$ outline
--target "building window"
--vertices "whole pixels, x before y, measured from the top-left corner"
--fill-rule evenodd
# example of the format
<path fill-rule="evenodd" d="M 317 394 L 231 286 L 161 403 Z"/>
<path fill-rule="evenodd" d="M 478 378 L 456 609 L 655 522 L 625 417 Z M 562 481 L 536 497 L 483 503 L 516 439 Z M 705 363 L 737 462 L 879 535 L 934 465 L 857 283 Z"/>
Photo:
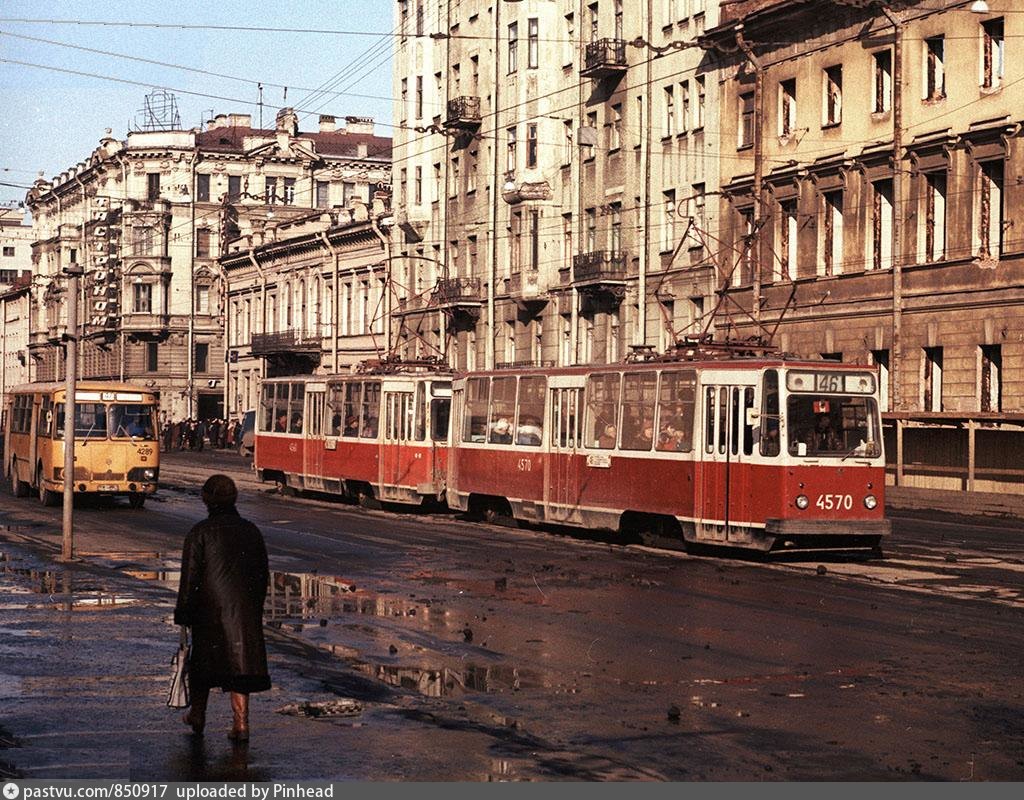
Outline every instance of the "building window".
<path fill-rule="evenodd" d="M 738 100 L 738 140 L 737 144 L 738 148 L 744 148 L 752 146 L 754 133 L 754 108 L 755 104 L 754 100 L 755 96 L 754 92 L 740 94 Z"/>
<path fill-rule="evenodd" d="M 565 33 L 565 49 L 563 57 L 563 65 L 570 66 L 574 63 L 576 47 L 575 40 L 575 25 L 574 14 L 570 13 L 564 17 Z"/>
<path fill-rule="evenodd" d="M 942 411 L 942 387 L 943 347 L 925 347 L 923 351 L 922 407 L 924 411 Z"/>
<path fill-rule="evenodd" d="M 706 209 L 706 185 L 703 183 L 693 184 L 691 195 L 687 202 L 689 219 L 688 248 L 703 247 L 703 237 L 707 230 Z"/>
<path fill-rule="evenodd" d="M 527 67 L 530 69 L 537 69 L 539 62 L 539 23 L 537 18 L 528 18 L 528 62 Z"/>
<path fill-rule="evenodd" d="M 980 85 L 984 89 L 995 89 L 1001 86 L 1004 73 L 1004 19 L 1000 18 L 981 22 L 982 42 Z"/>
<path fill-rule="evenodd" d="M 433 176 L 432 199 L 434 203 L 438 202 L 441 196 L 442 178 L 441 164 L 436 162 L 433 166 Z"/>
<path fill-rule="evenodd" d="M 537 166 L 538 152 L 538 127 L 536 123 L 529 123 L 527 129 L 526 168 L 534 168 Z"/>
<path fill-rule="evenodd" d="M 839 125 L 842 120 L 842 65 L 837 65 L 824 69 L 823 74 L 823 116 L 822 123 L 823 127 Z"/>
<path fill-rule="evenodd" d="M 573 125 L 572 120 L 563 120 L 563 140 L 562 165 L 566 166 L 570 165 L 572 161 L 573 141 Z"/>
<path fill-rule="evenodd" d="M 207 286 L 197 286 L 195 300 L 195 313 L 205 315 L 210 313 L 210 288 Z"/>
<path fill-rule="evenodd" d="M 158 372 L 158 342 L 146 342 L 146 372 Z"/>
<path fill-rule="evenodd" d="M 133 242 L 132 249 L 132 254 L 138 256 L 148 256 L 153 253 L 154 245 L 154 232 L 152 228 L 147 226 L 134 226 L 132 229 Z"/>
<path fill-rule="evenodd" d="M 147 173 L 147 200 L 152 201 L 156 200 L 160 198 L 160 173 Z"/>
<path fill-rule="evenodd" d="M 478 157 L 478 150 L 473 150 L 469 152 L 467 171 L 467 178 L 466 193 L 468 194 L 476 191 L 477 187 Z"/>
<path fill-rule="evenodd" d="M 937 36 L 923 40 L 923 70 L 924 80 L 922 86 L 922 99 L 929 101 L 945 99 L 944 44 L 944 36 Z"/>
<path fill-rule="evenodd" d="M 923 213 L 920 218 L 919 243 L 923 262 L 939 261 L 944 258 L 945 252 L 946 207 L 947 177 L 945 172 L 927 173 L 923 177 L 924 182 Z"/>
<path fill-rule="evenodd" d="M 741 225 L 742 235 L 742 246 L 741 261 L 742 269 L 732 269 L 732 283 L 734 287 L 746 283 L 752 283 L 757 265 L 755 261 L 755 244 L 756 240 L 754 210 L 749 208 L 740 211 L 742 221 Z"/>
<path fill-rule="evenodd" d="M 423 203 L 423 188 L 422 167 L 417 165 L 414 169 L 414 204 L 419 205 Z"/>
<path fill-rule="evenodd" d="M 516 73 L 517 69 L 518 29 L 518 23 L 514 22 L 508 25 L 507 62 L 507 70 L 508 74 Z"/>
<path fill-rule="evenodd" d="M 609 131 L 608 144 L 608 150 L 613 151 L 619 149 L 621 145 L 622 115 L 622 105 L 620 103 L 611 105 L 611 119 L 608 126 Z"/>
<path fill-rule="evenodd" d="M 516 127 L 511 127 L 506 129 L 507 147 L 506 170 L 511 173 L 515 172 L 517 164 L 517 132 Z"/>
<path fill-rule="evenodd" d="M 460 187 L 460 172 L 459 157 L 456 156 L 451 159 L 451 190 L 450 194 L 453 196 L 459 193 Z"/>
<path fill-rule="evenodd" d="M 284 178 L 283 201 L 284 205 L 291 205 L 295 203 L 295 188 L 296 180 L 293 178 Z"/>
<path fill-rule="evenodd" d="M 982 258 L 997 258 L 1002 251 L 1003 209 L 1003 191 L 1004 165 L 1002 161 L 988 161 L 980 164 L 977 204 L 976 254 Z"/>
<path fill-rule="evenodd" d="M 889 410 L 890 359 L 890 354 L 888 349 L 871 351 L 871 362 L 878 367 L 879 373 L 880 409 L 883 413 Z"/>
<path fill-rule="evenodd" d="M 587 129 L 588 138 L 581 139 L 581 146 L 586 146 L 588 149 L 584 161 L 590 161 L 595 158 L 595 152 L 598 141 L 597 137 L 598 129 L 598 116 L 597 111 L 593 111 L 586 114 L 586 122 L 585 126 Z"/>
<path fill-rule="evenodd" d="M 572 263 L 573 249 L 572 224 L 572 213 L 566 213 L 562 215 L 562 266 L 566 267 Z"/>
<path fill-rule="evenodd" d="M 15 257 L 15 246 L 3 246 L 3 257 Z"/>
<path fill-rule="evenodd" d="M 675 95 L 673 86 L 664 87 L 664 136 L 672 136 L 675 132 Z"/>
<path fill-rule="evenodd" d="M 209 368 L 209 343 L 197 343 L 195 347 L 195 357 L 194 372 L 199 373 L 206 373 Z"/>
<path fill-rule="evenodd" d="M 598 40 L 599 36 L 599 5 L 596 1 L 588 6 L 589 25 L 589 36 L 590 42 L 594 42 Z"/>
<path fill-rule="evenodd" d="M 416 7 L 416 18 L 415 22 L 416 26 L 416 36 L 424 36 L 424 29 L 425 17 L 424 4 L 423 0 L 417 0 Z"/>
<path fill-rule="evenodd" d="M 690 85 L 688 80 L 680 82 L 680 105 L 679 128 L 680 132 L 687 132 L 690 120 L 691 109 L 690 104 Z"/>
<path fill-rule="evenodd" d="M 608 249 L 614 253 L 622 251 L 622 204 L 617 202 L 610 204 L 610 219 L 608 245 Z"/>
<path fill-rule="evenodd" d="M 208 202 L 210 198 L 210 174 L 197 174 L 197 186 L 196 190 L 197 196 L 197 201 L 202 202 Z"/>
<path fill-rule="evenodd" d="M 980 400 L 980 412 L 1002 412 L 1002 360 L 1001 345 L 980 345 L 980 373 L 979 378 Z"/>
<path fill-rule="evenodd" d="M 798 234 L 797 201 L 795 199 L 780 202 L 779 237 L 777 280 L 795 280 L 797 273 L 797 246 Z"/>
<path fill-rule="evenodd" d="M 706 99 L 705 76 L 698 76 L 695 78 L 696 96 L 696 102 L 693 126 L 695 130 L 703 129 L 705 120 L 705 107 Z"/>
<path fill-rule="evenodd" d="M 676 194 L 675 190 L 668 190 L 663 192 L 663 221 L 660 242 L 660 252 L 669 252 L 674 249 L 676 242 L 676 233 L 675 229 L 676 221 Z"/>
<path fill-rule="evenodd" d="M 511 273 L 518 273 L 520 269 L 521 237 L 522 237 L 522 212 L 515 211 L 510 215 L 510 235 L 509 242 L 510 246 L 509 263 L 509 268 Z"/>
<path fill-rule="evenodd" d="M 278 177 L 268 176 L 265 179 L 265 187 L 264 200 L 267 205 L 275 205 L 280 198 L 279 197 L 277 188 L 278 186 Z"/>
<path fill-rule="evenodd" d="M 872 182 L 871 237 L 870 235 L 871 255 L 870 265 L 872 269 L 885 269 L 892 266 L 893 226 L 893 184 L 891 178 Z"/>
<path fill-rule="evenodd" d="M 795 131 L 796 115 L 796 79 L 790 79 L 779 82 L 779 113 L 778 136 L 783 137 L 791 135 Z"/>
<path fill-rule="evenodd" d="M 424 99 L 423 78 L 422 76 L 416 76 L 415 81 L 415 119 L 419 120 L 423 118 L 423 103 Z"/>
<path fill-rule="evenodd" d="M 622 0 L 614 0 L 614 7 L 613 11 L 614 19 L 614 38 L 619 40 L 623 39 L 624 34 L 623 13 L 623 4 Z"/>
<path fill-rule="evenodd" d="M 843 250 L 843 194 L 842 189 L 823 193 L 823 211 L 821 245 L 822 256 L 819 260 L 819 275 L 830 276 L 842 273 Z"/>
<path fill-rule="evenodd" d="M 400 121 L 403 125 L 407 120 L 408 102 L 408 78 L 401 78 L 400 85 Z"/>
<path fill-rule="evenodd" d="M 136 313 L 152 313 L 152 284 L 140 282 L 133 284 L 133 311 Z"/>
<path fill-rule="evenodd" d="M 585 212 L 586 229 L 585 232 L 585 252 L 591 253 L 597 251 L 597 230 L 596 209 L 592 208 L 588 208 Z"/>
<path fill-rule="evenodd" d="M 316 208 L 325 209 L 329 207 L 329 195 L 330 183 L 327 181 L 316 181 Z"/>
<path fill-rule="evenodd" d="M 530 269 L 536 272 L 539 268 L 540 262 L 540 211 L 536 209 L 531 209 L 529 213 L 530 227 Z"/>
<path fill-rule="evenodd" d="M 892 101 L 892 54 L 890 50 L 883 50 L 873 54 L 874 78 L 872 88 L 872 108 L 874 113 L 883 113 L 891 111 Z"/>
<path fill-rule="evenodd" d="M 228 202 L 237 202 L 241 197 L 241 176 L 233 175 L 228 176 L 228 189 L 227 198 Z"/>
<path fill-rule="evenodd" d="M 211 252 L 211 230 L 207 228 L 201 228 L 196 230 L 196 257 L 209 257 Z"/>

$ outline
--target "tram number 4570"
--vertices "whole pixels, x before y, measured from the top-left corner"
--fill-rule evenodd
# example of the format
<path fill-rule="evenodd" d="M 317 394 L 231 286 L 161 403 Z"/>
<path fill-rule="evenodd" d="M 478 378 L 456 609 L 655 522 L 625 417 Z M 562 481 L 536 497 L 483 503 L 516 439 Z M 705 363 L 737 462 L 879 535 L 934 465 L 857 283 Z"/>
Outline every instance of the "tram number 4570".
<path fill-rule="evenodd" d="M 853 506 L 853 497 L 849 494 L 822 494 L 817 497 L 815 504 L 817 508 L 824 510 L 850 510 Z"/>

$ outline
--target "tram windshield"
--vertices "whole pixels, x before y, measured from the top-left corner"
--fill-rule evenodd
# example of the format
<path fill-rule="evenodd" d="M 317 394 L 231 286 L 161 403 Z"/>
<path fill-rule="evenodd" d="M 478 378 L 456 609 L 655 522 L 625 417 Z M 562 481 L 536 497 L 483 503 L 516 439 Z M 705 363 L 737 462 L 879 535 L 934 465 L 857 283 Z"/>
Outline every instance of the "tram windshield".
<path fill-rule="evenodd" d="M 849 456 L 878 457 L 881 453 L 881 434 L 876 403 L 873 397 L 805 394 L 789 396 L 786 423 L 790 454 L 800 456 L 829 457 L 845 457 Z"/>

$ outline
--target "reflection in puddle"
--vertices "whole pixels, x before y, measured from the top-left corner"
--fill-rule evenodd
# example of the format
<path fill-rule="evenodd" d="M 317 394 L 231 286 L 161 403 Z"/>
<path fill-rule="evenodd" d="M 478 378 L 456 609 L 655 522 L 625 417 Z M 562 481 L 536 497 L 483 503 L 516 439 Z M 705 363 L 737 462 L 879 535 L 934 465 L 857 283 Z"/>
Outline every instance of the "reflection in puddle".
<path fill-rule="evenodd" d="M 13 594 L 31 594 L 46 595 L 56 608 L 68 611 L 81 610 L 99 610 L 138 603 L 139 599 L 129 593 L 112 592 L 107 588 L 85 578 L 75 580 L 71 570 L 38 569 L 30 566 L 19 566 L 18 560 L 6 553 L 0 553 L 0 588 Z"/>
<path fill-rule="evenodd" d="M 466 664 L 459 668 L 445 668 L 435 669 L 365 663 L 355 663 L 354 668 L 389 685 L 412 690 L 429 697 L 442 697 L 462 694 L 468 692 L 497 693 L 537 687 L 544 685 L 538 673 L 501 664 L 495 665 Z"/>

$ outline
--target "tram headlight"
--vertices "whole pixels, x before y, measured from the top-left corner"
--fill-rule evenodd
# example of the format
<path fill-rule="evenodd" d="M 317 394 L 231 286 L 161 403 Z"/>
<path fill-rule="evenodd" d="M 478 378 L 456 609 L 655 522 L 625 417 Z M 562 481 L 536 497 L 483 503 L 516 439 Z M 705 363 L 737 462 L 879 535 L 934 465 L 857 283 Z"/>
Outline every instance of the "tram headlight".
<path fill-rule="evenodd" d="M 802 494 L 797 496 L 795 500 L 795 504 L 799 510 L 803 510 L 807 509 L 809 505 L 809 501 L 806 495 Z"/>
<path fill-rule="evenodd" d="M 877 498 L 873 495 L 867 495 L 864 499 L 864 506 L 869 510 L 874 510 L 877 506 Z"/>

